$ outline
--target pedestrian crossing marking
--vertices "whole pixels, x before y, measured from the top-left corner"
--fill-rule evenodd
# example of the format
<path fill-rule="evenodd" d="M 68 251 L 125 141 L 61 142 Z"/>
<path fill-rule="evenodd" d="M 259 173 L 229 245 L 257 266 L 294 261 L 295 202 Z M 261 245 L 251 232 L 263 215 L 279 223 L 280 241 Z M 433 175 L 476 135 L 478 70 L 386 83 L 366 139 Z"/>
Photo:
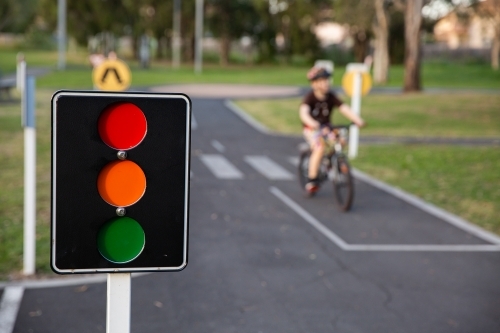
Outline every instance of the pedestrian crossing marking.
<path fill-rule="evenodd" d="M 243 179 L 244 177 L 243 173 L 240 171 L 227 159 L 224 156 L 216 154 L 204 154 L 200 155 L 200 159 L 207 167 L 217 178 L 224 179 Z"/>
<path fill-rule="evenodd" d="M 263 175 L 267 178 L 271 180 L 293 180 L 294 178 L 293 174 L 266 156 L 245 156 L 244 160 L 249 164 L 257 171 Z"/>

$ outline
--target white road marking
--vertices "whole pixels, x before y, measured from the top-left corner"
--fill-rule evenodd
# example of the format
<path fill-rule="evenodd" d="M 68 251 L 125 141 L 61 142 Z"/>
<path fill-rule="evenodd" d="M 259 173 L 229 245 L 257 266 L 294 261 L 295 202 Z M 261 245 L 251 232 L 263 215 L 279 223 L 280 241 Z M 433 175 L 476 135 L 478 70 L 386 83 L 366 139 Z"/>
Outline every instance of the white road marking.
<path fill-rule="evenodd" d="M 244 178 L 243 173 L 239 171 L 236 167 L 223 156 L 214 154 L 205 154 L 199 156 L 202 161 L 210 170 L 217 178 L 226 179 L 240 179 Z"/>
<path fill-rule="evenodd" d="M 198 125 L 194 116 L 194 114 L 191 114 L 191 130 L 196 130 L 198 127 Z"/>
<path fill-rule="evenodd" d="M 444 221 L 449 223 L 458 228 L 487 242 L 500 245 L 500 237 L 473 224 L 455 215 L 450 213 L 423 200 L 400 189 L 398 189 L 382 182 L 354 168 L 352 171 L 354 177 L 369 184 L 394 196 L 428 213 Z"/>
<path fill-rule="evenodd" d="M 12 286 L 4 288 L 4 290 L 2 299 L 0 303 L 0 333 L 11 333 L 14 328 L 20 304 L 22 300 L 24 292 L 24 287 L 20 286 Z"/>
<path fill-rule="evenodd" d="M 225 147 L 220 142 L 216 140 L 212 140 L 211 143 L 211 144 L 215 149 L 221 153 L 224 153 L 225 151 Z"/>
<path fill-rule="evenodd" d="M 348 244 L 336 234 L 325 226 L 299 205 L 277 188 L 275 187 L 270 187 L 270 192 L 278 198 L 307 222 L 315 228 L 340 248 L 345 251 L 387 251 L 391 252 L 398 251 L 429 252 L 500 252 L 500 245 L 481 244 L 475 245 L 466 244 L 468 245 L 419 244 L 386 244 Z"/>
<path fill-rule="evenodd" d="M 271 131 L 266 127 L 249 115 L 234 103 L 230 100 L 226 100 L 225 99 L 224 104 L 228 109 L 232 111 L 248 124 L 258 131 L 265 134 L 271 134 Z"/>
<path fill-rule="evenodd" d="M 274 180 L 293 180 L 294 176 L 288 171 L 276 163 L 266 156 L 244 156 L 244 160 L 260 173 L 269 179 Z"/>

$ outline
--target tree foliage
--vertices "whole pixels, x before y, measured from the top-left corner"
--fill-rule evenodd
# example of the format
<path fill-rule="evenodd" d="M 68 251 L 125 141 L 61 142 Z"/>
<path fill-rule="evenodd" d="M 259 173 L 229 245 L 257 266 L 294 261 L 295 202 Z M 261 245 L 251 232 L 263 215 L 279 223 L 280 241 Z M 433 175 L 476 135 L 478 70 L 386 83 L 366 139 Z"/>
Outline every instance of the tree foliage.
<path fill-rule="evenodd" d="M 16 32 L 14 33 L 22 32 L 32 23 L 35 17 L 37 9 L 37 0 L 0 0 L 0 32 Z"/>

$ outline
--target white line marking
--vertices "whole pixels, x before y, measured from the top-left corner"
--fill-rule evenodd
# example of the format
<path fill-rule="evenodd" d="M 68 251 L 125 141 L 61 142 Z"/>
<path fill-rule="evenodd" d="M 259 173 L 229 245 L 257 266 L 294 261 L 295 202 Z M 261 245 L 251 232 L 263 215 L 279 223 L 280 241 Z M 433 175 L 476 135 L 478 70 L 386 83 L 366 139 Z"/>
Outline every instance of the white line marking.
<path fill-rule="evenodd" d="M 468 233 L 493 244 L 500 244 L 500 237 L 473 224 L 459 217 L 433 205 L 421 199 L 402 190 L 395 188 L 380 181 L 356 169 L 352 170 L 354 177 L 363 181 L 396 197 L 452 225 Z"/>
<path fill-rule="evenodd" d="M 202 161 L 210 170 L 217 178 L 226 179 L 240 179 L 244 178 L 243 174 L 230 162 L 222 155 L 210 154 L 199 155 Z"/>
<path fill-rule="evenodd" d="M 299 215 L 307 222 L 314 227 L 329 239 L 340 248 L 347 251 L 348 244 L 337 235 L 331 231 L 300 206 L 282 192 L 278 188 L 274 187 L 270 187 L 270 192 L 281 200 L 289 207 Z"/>
<path fill-rule="evenodd" d="M 211 143 L 211 144 L 215 149 L 221 153 L 224 153 L 225 151 L 225 147 L 220 142 L 216 140 L 212 140 Z"/>
<path fill-rule="evenodd" d="M 411 251 L 412 252 L 500 252 L 500 245 L 478 244 L 459 245 L 431 244 L 365 244 L 349 244 L 347 250 L 348 251 L 366 251 L 407 252 Z"/>
<path fill-rule="evenodd" d="M 475 245 L 444 245 L 440 244 L 436 245 L 432 244 L 417 244 L 413 245 L 399 244 L 348 244 L 336 234 L 329 229 L 316 219 L 314 217 L 276 187 L 270 187 L 270 192 L 280 199 L 284 203 L 325 236 L 340 248 L 345 251 L 384 251 L 388 252 L 399 251 L 428 252 L 500 252 L 500 246 L 498 245 L 481 244 Z"/>
<path fill-rule="evenodd" d="M 288 171 L 276 163 L 266 156 L 245 156 L 244 160 L 260 173 L 269 179 L 274 180 L 293 180 L 294 176 Z"/>
<path fill-rule="evenodd" d="M 255 129 L 260 132 L 266 134 L 272 134 L 270 130 L 266 127 L 257 121 L 252 117 L 249 115 L 234 103 L 233 102 L 229 100 L 225 100 L 224 103 L 225 106 L 232 111 L 248 124 Z"/>
<path fill-rule="evenodd" d="M 195 130 L 199 127 L 198 126 L 197 122 L 194 116 L 194 114 L 192 114 L 191 117 L 191 130 Z"/>
<path fill-rule="evenodd" d="M 24 292 L 24 287 L 18 286 L 12 286 L 4 289 L 3 295 L 2 299 L 0 303 L 0 333 L 11 333 L 14 328 L 19 308 Z"/>

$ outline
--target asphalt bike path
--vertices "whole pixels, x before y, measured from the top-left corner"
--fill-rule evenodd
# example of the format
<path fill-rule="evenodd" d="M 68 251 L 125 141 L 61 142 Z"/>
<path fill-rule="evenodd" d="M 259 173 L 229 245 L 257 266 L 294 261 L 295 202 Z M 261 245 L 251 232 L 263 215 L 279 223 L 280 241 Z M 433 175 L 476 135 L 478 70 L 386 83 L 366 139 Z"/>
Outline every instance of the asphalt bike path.
<path fill-rule="evenodd" d="M 132 279 L 132 332 L 466 332 L 500 332 L 500 252 L 483 249 L 491 244 L 480 237 L 474 236 L 368 184 L 357 180 L 354 207 L 350 213 L 339 213 L 334 205 L 332 190 L 328 182 L 312 200 L 304 197 L 296 178 L 294 159 L 298 154 L 296 147 L 301 139 L 259 133 L 225 106 L 222 100 L 193 99 L 194 126 L 192 140 L 189 264 L 183 272 L 150 274 Z M 26 289 L 20 305 L 13 332 L 105 332 L 106 283 L 96 283 L 54 288 Z"/>

